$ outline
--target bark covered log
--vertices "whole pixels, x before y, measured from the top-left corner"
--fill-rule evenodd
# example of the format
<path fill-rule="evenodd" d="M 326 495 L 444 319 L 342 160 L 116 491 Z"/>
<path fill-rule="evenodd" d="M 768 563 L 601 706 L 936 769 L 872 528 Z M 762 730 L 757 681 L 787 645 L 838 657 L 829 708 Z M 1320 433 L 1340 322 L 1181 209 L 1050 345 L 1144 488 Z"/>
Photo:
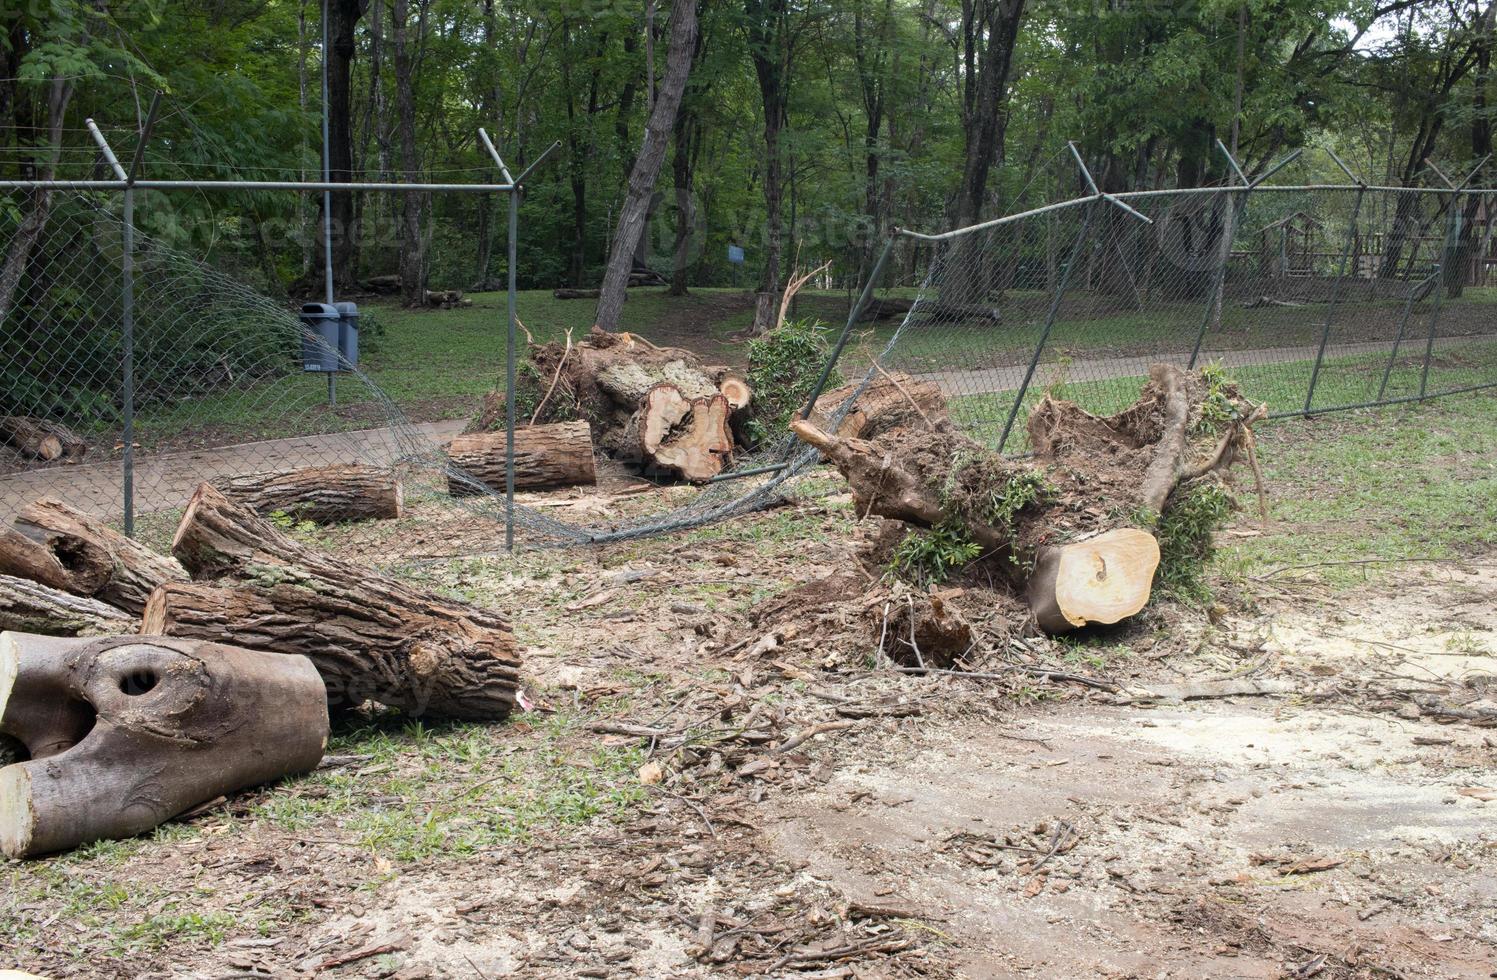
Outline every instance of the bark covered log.
<path fill-rule="evenodd" d="M 1137 403 L 1115 416 L 1099 417 L 1047 396 L 1030 415 L 1028 430 L 1034 457 L 1028 461 L 1006 460 L 944 425 L 893 429 L 872 440 L 835 436 L 804 420 L 791 424 L 796 436 L 820 449 L 850 483 L 858 511 L 893 518 L 925 528 L 956 522 L 1015 587 L 1025 591 L 1037 622 L 1048 631 L 1061 632 L 1089 623 L 1112 623 L 1135 613 L 1147 602 L 1160 554 L 1152 529 L 1179 485 L 1225 470 L 1251 442 L 1250 425 L 1265 413 L 1225 386 L 1211 392 L 1204 375 L 1157 364 Z M 1204 414 L 1208 396 L 1212 395 L 1213 417 Z"/>
<path fill-rule="evenodd" d="M 166 585 L 152 596 L 144 615 L 144 632 L 236 642 L 249 647 L 307 655 L 325 678 L 330 703 L 356 705 L 369 699 L 416 714 L 471 720 L 502 720 L 511 710 L 519 681 L 517 645 L 505 617 L 496 612 L 459 603 L 300 546 L 267 522 L 204 483 L 193 496 L 177 532 L 172 551 L 199 583 Z"/>
<path fill-rule="evenodd" d="M 324 753 L 329 724 L 321 680 L 307 659 L 198 642 L 134 636 L 88 640 L 55 638 L 10 632 L 0 633 L 0 732 L 23 743 L 30 760 L 0 769 L 0 851 L 10 858 L 35 857 L 97 840 L 128 837 L 150 829 L 199 804 L 225 794 L 314 768 Z"/>
<path fill-rule="evenodd" d="M 0 441 L 9 444 L 24 456 L 46 462 L 64 459 L 73 463 L 83 457 L 87 448 L 86 443 L 69 429 L 61 424 L 42 419 L 25 416 L 0 416 Z"/>
<path fill-rule="evenodd" d="M 692 353 L 677 348 L 659 347 L 630 332 L 609 333 L 596 329 L 578 343 L 534 345 L 518 376 L 516 392 L 522 422 L 531 416 L 542 423 L 581 419 L 589 424 L 595 445 L 607 454 L 664 474 L 700 481 L 717 474 L 728 464 L 734 446 L 732 429 L 724 427 L 726 443 L 719 437 L 718 416 L 728 417 L 751 401 L 753 395 L 742 373 L 728 368 L 706 366 Z M 502 391 L 486 396 L 482 410 L 468 431 L 502 430 L 505 416 Z M 675 388 L 675 396 L 658 394 L 663 385 Z M 656 457 L 655 446 L 665 446 L 665 458 Z"/>
<path fill-rule="evenodd" d="M 400 480 L 388 469 L 358 464 L 339 464 L 257 474 L 220 481 L 217 486 L 228 497 L 264 515 L 280 512 L 298 520 L 326 523 L 365 519 L 395 519 L 403 514 L 403 490 Z"/>
<path fill-rule="evenodd" d="M 59 590 L 29 579 L 0 574 L 0 629 L 59 636 L 96 636 L 132 632 L 136 629 L 137 620 L 118 609 L 94 599 Z"/>
<path fill-rule="evenodd" d="M 186 580 L 186 574 L 175 561 L 159 555 L 94 518 L 51 498 L 43 498 L 24 507 L 14 520 L 14 529 L 0 533 L 0 573 L 30 578 L 48 586 L 81 596 L 92 597 L 134 614 L 140 614 L 150 593 L 163 582 Z"/>
<path fill-rule="evenodd" d="M 946 399 L 936 383 L 919 380 L 907 374 L 897 373 L 876 377 L 858 394 L 859 382 L 823 393 L 817 400 L 809 417 L 814 426 L 843 438 L 871 439 L 899 428 L 914 426 L 928 429 L 942 425 L 948 420 Z M 856 399 L 835 428 L 830 424 L 835 415 L 855 393 Z"/>
<path fill-rule="evenodd" d="M 595 460 L 590 428 L 586 422 L 576 421 L 516 428 L 514 438 L 515 489 L 534 490 L 579 485 L 590 485 L 596 482 Z M 474 482 L 503 491 L 506 478 L 506 433 L 501 431 L 465 434 L 455 437 L 447 448 L 449 460 L 459 472 L 448 475 L 448 490 L 454 496 L 479 492 Z"/>

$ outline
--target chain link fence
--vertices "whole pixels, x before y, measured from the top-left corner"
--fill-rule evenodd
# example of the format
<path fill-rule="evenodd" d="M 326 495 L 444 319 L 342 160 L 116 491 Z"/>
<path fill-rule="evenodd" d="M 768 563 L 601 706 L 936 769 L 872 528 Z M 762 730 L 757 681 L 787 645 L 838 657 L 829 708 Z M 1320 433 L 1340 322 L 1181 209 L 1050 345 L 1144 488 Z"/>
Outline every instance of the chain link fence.
<path fill-rule="evenodd" d="M 81 440 L 81 450 L 56 460 L 40 459 L 14 443 L 0 450 L 0 518 L 8 519 L 23 505 L 42 496 L 53 496 L 97 516 L 122 521 L 128 483 L 136 512 L 148 514 L 181 507 L 199 482 L 271 470 L 344 462 L 388 465 L 411 450 L 405 443 L 421 431 L 399 426 L 400 412 L 367 378 L 340 362 L 346 372 L 337 408 L 330 404 L 328 374 L 303 372 L 303 344 L 322 345 L 290 310 L 204 264 L 136 232 L 134 244 L 133 411 L 126 412 L 122 284 L 123 224 L 102 197 L 53 193 L 45 228 L 25 250 L 23 269 L 4 301 L 0 416 L 33 418 L 64 427 Z M 27 234 L 22 207 L 8 206 L 0 214 L 0 242 L 15 256 L 18 236 Z M 126 418 L 133 422 L 133 472 L 125 473 Z M 322 357 L 337 361 L 337 353 L 322 348 Z"/>
<path fill-rule="evenodd" d="M 1131 404 L 1154 362 L 1218 366 L 1279 417 L 1406 401 L 1497 384 L 1497 289 L 1487 286 L 1494 193 L 1304 186 L 1215 189 L 1093 196 L 942 235 L 907 234 L 929 270 L 909 312 L 879 353 L 880 366 L 938 383 L 950 401 L 953 421 L 976 439 L 1008 452 L 1023 452 L 1026 408 L 1048 391 L 1102 415 Z"/>
<path fill-rule="evenodd" d="M 1086 196 L 940 235 L 898 234 L 895 265 L 919 276 L 920 286 L 892 286 L 876 273 L 849 319 L 834 365 L 850 380 L 900 371 L 939 384 L 955 424 L 978 440 L 1009 453 L 1025 452 L 1025 408 L 1050 391 L 1103 415 L 1132 403 L 1153 362 L 1218 366 L 1279 417 L 1406 401 L 1497 384 L 1497 282 L 1489 286 L 1495 193 L 1351 186 L 1246 187 Z M 0 522 L 37 497 L 50 496 L 123 524 L 126 486 L 133 487 L 135 510 L 169 526 L 199 482 L 304 466 L 357 462 L 399 470 L 412 504 L 458 508 L 480 528 L 519 527 L 522 544 L 562 544 L 634 538 L 695 527 L 762 506 L 818 461 L 815 453 L 784 439 L 736 459 L 727 479 L 704 488 L 673 487 L 573 518 L 522 496 L 518 506 L 449 464 L 441 446 L 464 422 L 413 423 L 370 377 L 342 360 L 337 405 L 330 405 L 328 375 L 303 371 L 303 345 L 317 344 L 290 307 L 259 294 L 194 257 L 137 234 L 134 250 L 133 473 L 126 471 L 121 272 L 123 237 L 116 195 L 57 191 L 41 232 L 28 225 L 28 195 L 0 199 L 0 246 L 18 272 L 0 293 L 0 416 L 26 416 L 69 427 L 85 444 L 83 456 L 49 462 L 0 446 Z M 885 310 L 909 307 L 901 318 L 864 323 L 864 301 L 872 298 Z M 492 376 L 502 377 L 505 341 L 496 319 Z M 498 550 L 497 532 L 472 550 Z"/>

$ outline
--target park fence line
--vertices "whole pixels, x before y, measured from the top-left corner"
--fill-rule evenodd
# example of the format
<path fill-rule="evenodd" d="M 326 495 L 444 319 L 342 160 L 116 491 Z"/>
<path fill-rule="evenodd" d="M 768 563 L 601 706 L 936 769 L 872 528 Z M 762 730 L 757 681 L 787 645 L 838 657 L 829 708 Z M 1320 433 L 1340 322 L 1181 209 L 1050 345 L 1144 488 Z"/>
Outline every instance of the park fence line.
<path fill-rule="evenodd" d="M 1359 184 L 1270 186 L 1262 185 L 1086 195 L 935 235 L 899 230 L 889 237 L 821 372 L 822 384 L 836 371 L 866 384 L 880 373 L 906 372 L 941 385 L 958 428 L 1002 452 L 1025 452 L 1021 412 L 1043 392 L 1056 392 L 1101 415 L 1131 403 L 1150 362 L 1165 361 L 1199 368 L 1220 360 L 1252 399 L 1268 400 L 1276 418 L 1415 401 L 1497 385 L 1497 304 L 1486 303 L 1495 195 L 1490 189 L 1373 187 Z M 0 468 L 0 518 L 8 519 L 34 490 L 99 510 L 111 496 L 130 529 L 136 515 L 180 508 L 194 482 L 266 469 L 357 461 L 399 468 L 413 481 L 416 499 L 443 499 L 454 471 L 426 427 L 412 423 L 376 382 L 344 359 L 343 411 L 328 413 L 322 389 L 299 370 L 306 329 L 290 310 L 192 256 L 140 235 L 111 202 L 147 186 L 209 183 L 226 190 L 235 182 L 99 182 L 56 188 L 50 225 L 4 313 L 6 413 L 33 414 L 83 426 L 109 459 L 89 467 Z M 484 487 L 455 505 L 541 545 L 630 539 L 692 528 L 761 507 L 819 459 L 787 438 L 737 461 L 727 477 L 669 509 L 610 521 L 568 521 Z M 911 294 L 892 285 L 891 253 L 912 247 L 925 274 L 898 320 L 864 324 L 863 313 Z M 513 378 L 514 235 L 506 323 L 496 323 L 493 374 Z M 518 180 L 479 188 L 517 199 Z M 19 229 L 14 217 L 3 234 L 8 244 Z"/>

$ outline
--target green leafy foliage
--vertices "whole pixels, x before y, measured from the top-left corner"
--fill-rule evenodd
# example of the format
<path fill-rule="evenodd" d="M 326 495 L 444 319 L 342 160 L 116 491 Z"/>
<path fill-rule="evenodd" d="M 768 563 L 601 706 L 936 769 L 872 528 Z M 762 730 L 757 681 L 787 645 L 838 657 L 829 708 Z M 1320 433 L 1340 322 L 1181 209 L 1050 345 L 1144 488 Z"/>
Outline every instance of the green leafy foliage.
<path fill-rule="evenodd" d="M 1154 529 L 1159 543 L 1161 560 L 1156 579 L 1165 590 L 1188 601 L 1203 602 L 1210 600 L 1211 591 L 1205 577 L 1206 564 L 1214 550 L 1214 536 L 1229 520 L 1236 507 L 1235 500 L 1226 487 L 1214 481 L 1200 483 L 1177 492 Z"/>
<path fill-rule="evenodd" d="M 979 544 L 971 539 L 966 530 L 959 522 L 948 520 L 928 530 L 911 530 L 894 549 L 889 566 L 890 572 L 900 579 L 922 587 L 945 582 L 954 574 L 981 555 L 982 550 Z"/>
<path fill-rule="evenodd" d="M 764 336 L 750 341 L 748 348 L 749 366 L 747 380 L 753 392 L 752 417 L 748 424 L 750 438 L 757 444 L 782 434 L 794 414 L 804 406 L 829 356 L 828 326 L 817 318 L 790 319 Z M 826 388 L 836 387 L 844 381 L 834 368 L 826 383 Z"/>
<path fill-rule="evenodd" d="M 1200 433 L 1210 433 L 1220 431 L 1236 418 L 1238 413 L 1230 394 L 1235 385 L 1219 362 L 1212 362 L 1201 369 L 1201 374 L 1207 386 L 1207 392 L 1201 404 L 1201 416 L 1194 429 Z"/>

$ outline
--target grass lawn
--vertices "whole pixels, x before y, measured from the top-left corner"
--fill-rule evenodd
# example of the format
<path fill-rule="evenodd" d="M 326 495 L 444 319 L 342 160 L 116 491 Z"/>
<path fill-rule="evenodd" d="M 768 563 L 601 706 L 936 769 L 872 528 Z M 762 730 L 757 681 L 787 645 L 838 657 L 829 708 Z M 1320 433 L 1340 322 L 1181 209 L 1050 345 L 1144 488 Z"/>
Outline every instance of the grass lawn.
<path fill-rule="evenodd" d="M 382 426 L 391 415 L 385 397 L 413 420 L 464 419 L 503 374 L 506 332 L 506 298 L 504 293 L 477 293 L 471 306 L 450 310 L 409 311 L 390 304 L 365 304 L 365 317 L 378 328 L 366 331 L 361 369 L 367 379 L 347 375 L 338 380 L 338 408 L 328 408 L 326 377 L 295 372 L 140 409 L 136 436 L 145 447 L 217 444 Z M 1033 291 L 1011 291 L 1009 312 L 1019 320 L 924 323 L 906 330 L 889 366 L 910 371 L 962 370 L 1026 363 L 1042 323 L 1045 297 Z M 1149 354 L 1188 351 L 1200 326 L 1201 304 L 1155 302 L 1148 312 L 1106 312 L 1094 297 L 1080 295 L 1068 301 L 1052 331 L 1050 347 L 1061 360 Z M 659 344 L 686 347 L 713 361 L 742 363 L 745 347 L 733 337 L 752 322 L 752 293 L 739 289 L 699 289 L 680 299 L 651 288 L 633 290 L 624 308 L 623 327 Z M 1222 328 L 1207 336 L 1206 351 L 1312 345 L 1317 341 L 1325 304 L 1296 307 L 1228 308 Z M 537 343 L 582 335 L 591 327 L 593 300 L 556 300 L 548 290 L 529 290 L 517 295 L 517 316 Z M 1367 378 L 1379 359 L 1334 358 L 1320 384 L 1315 404 L 1322 407 L 1371 399 L 1378 383 Z M 1235 371 L 1278 410 L 1301 404 L 1310 366 L 1296 362 Z M 1341 306 L 1332 343 L 1393 336 L 1401 306 L 1387 301 Z M 845 356 L 843 374 L 857 377 L 898 328 L 898 320 L 861 326 Z M 840 291 L 805 291 L 798 297 L 796 312 L 840 327 L 850 296 Z M 1432 389 L 1497 379 L 1491 358 L 1440 365 L 1432 373 Z M 1131 379 L 1066 386 L 1098 411 L 1126 403 L 1136 382 Z M 1008 404 L 1006 395 L 983 395 L 960 400 L 954 412 L 974 425 L 1001 426 Z M 1470 290 L 1458 304 L 1448 304 L 1440 323 L 1457 326 L 1483 323 L 1492 290 Z M 1388 389 L 1394 394 L 1409 394 L 1408 361 L 1401 362 Z M 1413 339 L 1424 326 L 1416 316 L 1408 330 Z M 889 293 L 909 298 L 919 291 L 900 288 Z M 1406 342 L 1405 350 L 1416 355 L 1417 343 Z"/>
<path fill-rule="evenodd" d="M 1043 365 L 1026 397 L 1006 449 L 1022 453 L 1026 446 L 1022 420 L 1046 392 L 1080 403 L 1096 414 L 1109 414 L 1124 409 L 1135 400 L 1145 377 L 1138 375 L 1100 380 L 1072 380 L 1065 361 Z M 1314 407 L 1320 409 L 1370 401 L 1376 397 L 1388 360 L 1386 352 L 1326 358 L 1317 380 Z M 1269 364 L 1231 367 L 1227 372 L 1249 399 L 1267 402 L 1271 413 L 1293 412 L 1302 408 L 1314 365 L 1313 358 Z M 1426 388 L 1430 393 L 1497 381 L 1497 342 L 1474 342 L 1437 349 L 1431 364 Z M 974 438 L 995 446 L 1013 403 L 1014 391 L 952 397 L 949 410 L 954 421 Z M 1390 399 L 1418 395 L 1424 351 L 1404 349 L 1389 375 L 1385 396 Z"/>

